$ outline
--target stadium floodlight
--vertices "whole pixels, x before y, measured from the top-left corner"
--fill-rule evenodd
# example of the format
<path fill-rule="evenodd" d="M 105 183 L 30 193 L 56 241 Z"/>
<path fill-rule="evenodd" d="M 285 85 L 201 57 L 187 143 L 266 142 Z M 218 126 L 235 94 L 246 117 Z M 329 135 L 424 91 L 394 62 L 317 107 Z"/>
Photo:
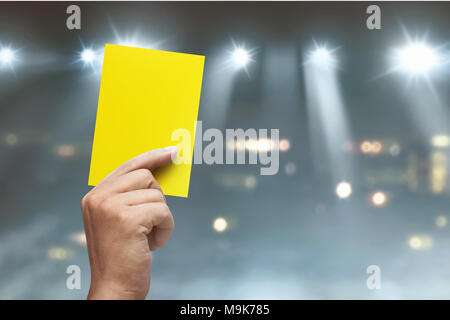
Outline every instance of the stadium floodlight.
<path fill-rule="evenodd" d="M 233 51 L 232 56 L 234 62 L 237 67 L 241 68 L 245 68 L 245 67 L 248 63 L 250 60 L 250 55 L 248 51 L 243 48 L 239 48 L 239 47 Z"/>
<path fill-rule="evenodd" d="M 4 48 L 0 50 L 0 62 L 5 65 L 10 65 L 15 59 L 15 55 L 13 51 L 9 48 Z"/>
<path fill-rule="evenodd" d="M 95 54 L 93 50 L 89 49 L 84 49 L 81 53 L 81 60 L 86 64 L 91 64 L 95 59 Z"/>
<path fill-rule="evenodd" d="M 257 48 L 247 48 L 244 42 L 238 43 L 231 39 L 232 45 L 233 47 L 229 50 L 226 51 L 227 56 L 223 61 L 223 67 L 231 69 L 235 71 L 239 71 L 244 70 L 249 77 L 248 65 L 254 62 L 253 56 L 256 54 Z"/>
<path fill-rule="evenodd" d="M 1 69 L 5 68 L 9 68 L 12 72 L 16 72 L 14 70 L 14 63 L 18 60 L 16 54 L 17 50 L 14 50 L 10 47 L 2 47 L 4 46 L 0 47 L 0 67 Z"/>
<path fill-rule="evenodd" d="M 415 75 L 420 74 L 425 74 L 429 72 L 436 67 L 439 63 L 439 57 L 436 51 L 432 48 L 424 43 L 417 42 L 409 44 L 403 48 L 397 50 L 397 68 L 402 71 Z"/>
<path fill-rule="evenodd" d="M 312 61 L 317 64 L 324 65 L 324 64 L 328 65 L 329 64 L 333 61 L 333 57 L 329 50 L 328 50 L 325 48 L 318 48 L 312 52 Z"/>
<path fill-rule="evenodd" d="M 95 49 L 94 46 L 85 46 L 81 41 L 82 49 L 76 53 L 77 57 L 74 62 L 81 65 L 85 69 L 89 70 L 98 75 L 100 70 L 103 63 L 104 50 L 100 49 Z"/>
<path fill-rule="evenodd" d="M 315 47 L 314 49 L 309 52 L 309 54 L 308 58 L 306 62 L 307 64 L 311 64 L 316 67 L 319 68 L 325 68 L 325 69 L 336 66 L 337 60 L 336 62 L 336 58 L 333 53 L 336 49 L 331 49 L 333 50 L 328 49 L 326 45 L 324 44 L 320 44 L 314 41 Z"/>

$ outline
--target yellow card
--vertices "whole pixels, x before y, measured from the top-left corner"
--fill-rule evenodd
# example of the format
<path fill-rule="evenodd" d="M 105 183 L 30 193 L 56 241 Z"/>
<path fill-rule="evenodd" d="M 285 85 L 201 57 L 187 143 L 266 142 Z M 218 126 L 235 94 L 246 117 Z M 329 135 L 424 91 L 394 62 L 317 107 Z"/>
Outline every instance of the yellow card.
<path fill-rule="evenodd" d="M 193 154 L 195 131 L 195 121 L 197 120 L 204 63 L 204 56 L 128 47 L 107 44 L 105 48 L 103 67 L 93 146 L 89 179 L 89 185 L 94 186 L 121 164 L 134 157 L 149 150 L 177 145 L 178 141 L 171 141 L 171 135 L 176 129 L 184 129 L 190 132 L 191 139 L 191 155 Z M 187 197 L 188 193 L 192 160 L 188 163 L 172 164 L 154 172 L 155 177 L 166 195 Z"/>

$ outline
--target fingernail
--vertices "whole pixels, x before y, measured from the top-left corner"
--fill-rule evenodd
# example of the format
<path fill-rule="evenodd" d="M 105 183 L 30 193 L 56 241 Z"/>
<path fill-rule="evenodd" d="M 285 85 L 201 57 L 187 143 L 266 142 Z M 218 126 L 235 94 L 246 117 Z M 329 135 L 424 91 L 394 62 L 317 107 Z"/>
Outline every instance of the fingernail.
<path fill-rule="evenodd" d="M 177 155 L 178 151 L 178 150 L 177 146 L 168 146 L 170 147 L 165 147 L 164 150 L 169 151 L 170 151 L 170 152 L 172 156 L 173 157 Z"/>

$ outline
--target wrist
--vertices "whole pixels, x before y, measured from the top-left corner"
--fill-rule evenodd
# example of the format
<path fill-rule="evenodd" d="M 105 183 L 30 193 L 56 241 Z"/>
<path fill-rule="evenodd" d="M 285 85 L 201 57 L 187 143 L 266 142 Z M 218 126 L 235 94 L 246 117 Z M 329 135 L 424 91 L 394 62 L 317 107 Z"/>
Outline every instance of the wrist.
<path fill-rule="evenodd" d="M 90 287 L 87 299 L 90 300 L 143 300 L 147 295 L 136 290 L 132 290 L 124 288 L 112 282 L 96 282 L 92 281 Z"/>

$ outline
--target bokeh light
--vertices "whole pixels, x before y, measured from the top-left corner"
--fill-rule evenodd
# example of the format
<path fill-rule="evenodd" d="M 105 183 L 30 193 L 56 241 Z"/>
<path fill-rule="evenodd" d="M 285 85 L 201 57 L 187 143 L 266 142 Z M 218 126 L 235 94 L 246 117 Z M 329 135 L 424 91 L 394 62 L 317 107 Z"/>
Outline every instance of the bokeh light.
<path fill-rule="evenodd" d="M 55 260 L 65 260 L 69 258 L 70 257 L 70 253 L 66 248 L 62 247 L 52 247 L 48 249 L 47 254 L 50 259 Z"/>
<path fill-rule="evenodd" d="M 251 152 L 265 152 L 273 150 L 275 147 L 275 143 L 272 139 L 266 138 L 263 138 L 259 139 L 244 139 L 232 141 L 227 144 L 228 148 L 234 150 L 247 150 Z"/>
<path fill-rule="evenodd" d="M 408 243 L 411 249 L 420 251 L 422 250 L 426 250 L 430 249 L 433 245 L 433 241 L 431 237 L 427 235 L 415 235 L 410 237 Z"/>
<path fill-rule="evenodd" d="M 338 183 L 335 190 L 338 197 L 342 199 L 349 198 L 352 193 L 352 187 L 350 183 L 344 181 L 339 183 Z"/>
<path fill-rule="evenodd" d="M 228 225 L 227 221 L 226 219 L 222 217 L 219 217 L 215 219 L 213 223 L 213 227 L 215 231 L 221 233 L 225 231 L 227 229 Z"/>
<path fill-rule="evenodd" d="M 81 231 L 76 233 L 75 233 L 70 236 L 71 240 L 75 243 L 81 246 L 85 246 L 84 247 L 87 245 L 87 241 L 86 237 L 85 232 Z"/>
<path fill-rule="evenodd" d="M 446 135 L 436 135 L 431 138 L 431 144 L 433 147 L 442 148 L 446 148 L 450 146 L 450 136 Z"/>
<path fill-rule="evenodd" d="M 374 155 L 378 154 L 382 151 L 383 147 L 383 145 L 380 141 L 376 140 L 372 141 L 367 140 L 363 140 L 360 145 L 360 149 L 363 154 L 370 154 Z"/>
<path fill-rule="evenodd" d="M 257 183 L 256 177 L 254 176 L 247 176 L 244 180 L 244 184 L 246 189 L 252 189 L 256 187 Z"/>
<path fill-rule="evenodd" d="M 63 144 L 65 145 L 61 145 L 56 148 L 57 154 L 59 157 L 64 158 L 69 158 L 74 156 L 76 151 L 74 146 L 69 144 Z"/>
<path fill-rule="evenodd" d="M 386 205 L 388 198 L 386 193 L 382 191 L 377 191 L 372 194 L 370 198 L 371 204 L 376 207 L 382 207 Z"/>
<path fill-rule="evenodd" d="M 5 143 L 8 145 L 16 145 L 18 142 L 18 138 L 16 134 L 11 133 L 7 135 L 6 135 L 5 139 Z"/>
<path fill-rule="evenodd" d="M 287 139 L 281 139 L 279 142 L 279 150 L 283 152 L 288 151 L 290 148 L 290 141 Z"/>
<path fill-rule="evenodd" d="M 443 228 L 447 226 L 448 220 L 446 216 L 441 215 L 441 216 L 436 217 L 435 222 L 436 226 L 439 228 Z"/>
<path fill-rule="evenodd" d="M 401 151 L 401 149 L 399 145 L 398 144 L 394 144 L 389 147 L 389 152 L 391 155 L 391 156 L 395 157 L 399 155 Z"/>
<path fill-rule="evenodd" d="M 295 174 L 296 170 L 296 166 L 295 163 L 291 162 L 290 162 L 285 165 L 285 172 L 287 175 L 291 175 Z"/>

